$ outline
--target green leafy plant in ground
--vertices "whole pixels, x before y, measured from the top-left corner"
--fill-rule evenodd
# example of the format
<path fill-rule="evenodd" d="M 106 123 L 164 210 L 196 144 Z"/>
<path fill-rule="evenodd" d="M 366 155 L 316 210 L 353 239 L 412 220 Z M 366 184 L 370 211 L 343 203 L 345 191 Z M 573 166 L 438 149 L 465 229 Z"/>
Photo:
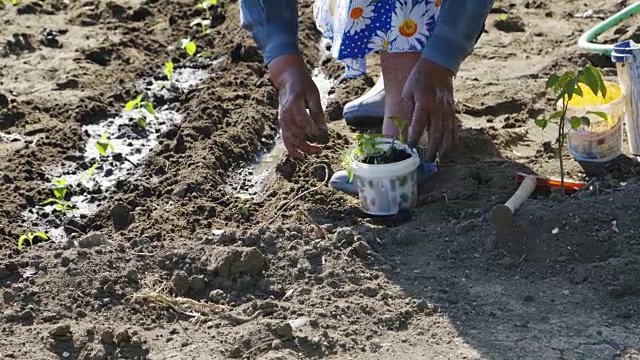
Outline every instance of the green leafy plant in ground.
<path fill-rule="evenodd" d="M 196 43 L 190 39 L 186 38 L 181 40 L 181 46 L 189 56 L 193 56 L 196 54 L 197 48 Z"/>
<path fill-rule="evenodd" d="M 137 123 L 140 128 L 144 129 L 146 127 L 149 115 L 155 115 L 155 111 L 152 103 L 148 101 L 142 101 L 144 94 L 139 94 L 135 99 L 130 101 L 126 103 L 125 108 L 127 112 L 137 109 L 140 113 L 139 117 L 137 119 Z"/>
<path fill-rule="evenodd" d="M 599 93 L 604 98 L 606 98 L 607 90 L 602 74 L 601 70 L 590 65 L 587 65 L 577 74 L 571 71 L 560 74 L 555 73 L 550 76 L 546 83 L 546 89 L 551 89 L 555 95 L 555 103 L 562 101 L 561 110 L 556 111 L 545 117 L 535 119 L 535 124 L 543 130 L 550 124 L 554 124 L 558 125 L 558 133 L 557 137 L 560 172 L 561 188 L 564 189 L 564 165 L 562 153 L 567 135 L 570 130 L 576 130 L 583 126 L 590 127 L 590 118 L 586 116 L 573 116 L 567 120 L 566 116 L 570 102 L 574 96 L 583 97 L 583 92 L 579 85 L 584 83 L 597 97 Z M 606 114 L 601 112 L 593 112 L 591 111 L 586 113 L 596 115 L 611 123 L 610 117 Z M 570 128 L 567 129 L 567 121 Z"/>
<path fill-rule="evenodd" d="M 210 13 L 209 8 L 214 5 L 217 5 L 217 0 L 202 0 L 201 2 L 196 5 L 196 8 L 205 10 L 205 17 L 206 19 L 210 19 Z"/>
<path fill-rule="evenodd" d="M 382 134 L 374 133 L 365 133 L 353 135 L 356 143 L 354 148 L 343 153 L 341 157 L 342 165 L 347 172 L 349 181 L 353 181 L 353 170 L 351 162 L 352 157 L 355 159 L 360 160 L 368 158 L 376 158 L 376 164 L 385 164 L 390 162 L 393 149 L 396 141 L 403 145 L 404 141 L 403 132 L 407 125 L 407 121 L 399 120 L 394 116 L 390 116 L 389 118 L 399 130 L 398 140 L 394 138 L 392 143 L 387 150 L 383 150 L 378 146 L 384 143 L 380 139 L 389 137 Z"/>
<path fill-rule="evenodd" d="M 90 179 L 92 178 L 96 168 L 98 167 L 99 163 L 99 161 L 96 161 L 88 170 L 81 175 L 80 176 L 80 180 L 86 179 Z"/>
<path fill-rule="evenodd" d="M 170 61 L 166 62 L 165 62 L 164 66 L 163 71 L 166 76 L 168 81 L 171 82 L 173 81 L 174 64 Z"/>
<path fill-rule="evenodd" d="M 34 233 L 29 232 L 26 234 L 24 234 L 19 237 L 17 247 L 18 245 L 18 249 L 22 249 L 25 240 L 29 241 L 31 247 L 33 247 L 33 242 L 34 238 L 39 237 L 48 240 L 48 236 L 42 232 L 38 232 Z"/>
<path fill-rule="evenodd" d="M 55 204 L 55 209 L 56 209 L 62 212 L 73 210 L 73 204 L 65 199 L 67 191 L 67 182 L 65 178 L 61 178 L 57 180 L 52 180 L 52 184 L 53 186 L 52 190 L 54 197 L 47 199 L 41 203 L 42 205 L 51 204 Z"/>
<path fill-rule="evenodd" d="M 207 27 L 210 25 L 211 21 L 207 19 L 202 19 L 200 18 L 193 20 L 190 25 L 192 26 L 199 25 L 200 25 L 202 34 L 204 34 L 208 33 Z"/>
<path fill-rule="evenodd" d="M 97 140 L 95 146 L 100 156 L 105 156 L 108 151 L 109 150 L 114 151 L 114 146 L 108 139 L 107 134 L 103 134 L 100 139 L 101 140 Z"/>

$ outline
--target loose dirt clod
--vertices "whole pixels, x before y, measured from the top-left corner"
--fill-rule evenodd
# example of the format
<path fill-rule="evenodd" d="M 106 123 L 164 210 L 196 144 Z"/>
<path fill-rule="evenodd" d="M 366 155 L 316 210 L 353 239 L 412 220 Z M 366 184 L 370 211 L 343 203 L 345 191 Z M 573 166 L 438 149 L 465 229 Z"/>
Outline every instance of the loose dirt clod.
<path fill-rule="evenodd" d="M 114 228 L 117 230 L 123 230 L 127 229 L 134 220 L 135 219 L 134 215 L 131 211 L 130 207 L 123 203 L 116 203 L 111 209 L 110 213 L 113 223 Z"/>
<path fill-rule="evenodd" d="M 171 281 L 172 287 L 178 294 L 184 294 L 188 292 L 190 284 L 189 283 L 189 278 L 187 274 L 183 271 L 178 271 L 178 272 L 174 274 Z"/>
<path fill-rule="evenodd" d="M 84 236 L 78 240 L 78 247 L 83 248 L 91 248 L 101 246 L 113 246 L 115 245 L 112 241 L 108 240 L 104 234 L 100 232 L 94 232 L 88 234 Z"/>
<path fill-rule="evenodd" d="M 216 271 L 222 276 L 226 278 L 234 277 L 242 274 L 259 275 L 263 269 L 264 262 L 262 253 L 256 248 L 225 247 L 216 250 L 210 257 L 210 263 L 212 270 Z"/>

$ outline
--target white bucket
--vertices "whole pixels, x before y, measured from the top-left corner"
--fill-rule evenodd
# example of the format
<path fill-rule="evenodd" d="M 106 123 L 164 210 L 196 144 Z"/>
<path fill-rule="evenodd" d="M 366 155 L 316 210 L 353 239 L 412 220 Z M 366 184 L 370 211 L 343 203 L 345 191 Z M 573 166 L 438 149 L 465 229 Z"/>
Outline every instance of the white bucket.
<path fill-rule="evenodd" d="M 612 101 L 600 105 L 586 106 L 581 106 L 569 105 L 567 111 L 565 121 L 566 125 L 570 127 L 569 120 L 572 116 L 576 116 L 580 117 L 585 116 L 590 119 L 590 125 L 586 126 L 582 125 L 576 129 L 570 130 L 567 135 L 569 152 L 575 160 L 586 162 L 607 162 L 616 158 L 622 154 L 623 135 L 622 128 L 622 120 L 624 113 L 625 103 L 619 85 L 609 82 L 605 82 L 609 91 L 614 91 L 620 95 Z M 596 114 L 588 114 L 588 112 L 602 112 L 608 114 L 611 120 L 611 124 Z M 562 106 L 562 99 L 557 103 L 560 110 Z"/>
<path fill-rule="evenodd" d="M 634 155 L 640 155 L 640 45 L 629 40 L 616 44 L 611 55 L 612 60 L 616 63 L 618 77 L 626 102 L 626 107 L 624 119 L 630 152 Z"/>
<path fill-rule="evenodd" d="M 394 148 L 406 151 L 412 157 L 399 162 L 388 164 L 376 165 L 359 162 L 351 154 L 351 164 L 358 190 L 362 211 L 372 215 L 395 215 L 402 209 L 406 209 L 416 205 L 417 197 L 417 174 L 416 170 L 420 163 L 419 157 L 416 150 L 411 148 L 406 145 L 395 142 Z M 378 147 L 383 150 L 388 150 L 392 143 L 392 139 L 379 139 L 381 143 Z"/>

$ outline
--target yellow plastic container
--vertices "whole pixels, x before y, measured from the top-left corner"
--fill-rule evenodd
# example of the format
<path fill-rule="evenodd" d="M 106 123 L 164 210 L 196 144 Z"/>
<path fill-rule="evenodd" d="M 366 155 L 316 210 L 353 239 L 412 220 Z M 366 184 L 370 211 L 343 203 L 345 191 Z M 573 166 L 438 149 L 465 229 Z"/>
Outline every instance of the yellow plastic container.
<path fill-rule="evenodd" d="M 581 126 L 577 129 L 568 131 L 568 145 L 570 154 L 578 161 L 595 162 L 605 162 L 610 161 L 622 154 L 623 135 L 622 126 L 625 105 L 621 87 L 614 83 L 605 82 L 607 89 L 607 97 L 597 96 L 585 84 L 578 84 L 583 93 L 582 97 L 574 96 L 569 103 L 565 121 L 569 121 L 572 116 L 587 116 L 590 120 L 590 126 Z M 606 120 L 597 115 L 587 112 L 604 112 L 610 117 Z M 557 107 L 562 108 L 561 100 Z"/>

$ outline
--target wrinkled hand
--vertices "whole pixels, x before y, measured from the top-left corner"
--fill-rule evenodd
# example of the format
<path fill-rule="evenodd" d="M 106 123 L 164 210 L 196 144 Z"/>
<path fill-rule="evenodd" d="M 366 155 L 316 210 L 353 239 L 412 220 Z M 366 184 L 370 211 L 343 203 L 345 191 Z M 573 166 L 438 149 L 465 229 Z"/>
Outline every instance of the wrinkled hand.
<path fill-rule="evenodd" d="M 429 162 L 434 161 L 437 154 L 446 151 L 457 139 L 458 126 L 456 126 L 453 90 L 453 74 L 447 69 L 427 60 L 420 59 L 414 67 L 403 90 L 403 98 L 413 110 L 411 123 L 408 136 L 408 145 L 416 147 L 426 129 L 428 136 L 427 159 L 422 159 Z"/>
<path fill-rule="evenodd" d="M 321 147 L 313 144 L 323 144 L 328 142 L 328 131 L 318 89 L 308 73 L 302 57 L 298 55 L 283 55 L 270 62 L 268 66 L 271 80 L 279 93 L 279 122 L 282 138 L 290 158 L 301 158 L 306 154 L 313 154 L 322 152 Z"/>

